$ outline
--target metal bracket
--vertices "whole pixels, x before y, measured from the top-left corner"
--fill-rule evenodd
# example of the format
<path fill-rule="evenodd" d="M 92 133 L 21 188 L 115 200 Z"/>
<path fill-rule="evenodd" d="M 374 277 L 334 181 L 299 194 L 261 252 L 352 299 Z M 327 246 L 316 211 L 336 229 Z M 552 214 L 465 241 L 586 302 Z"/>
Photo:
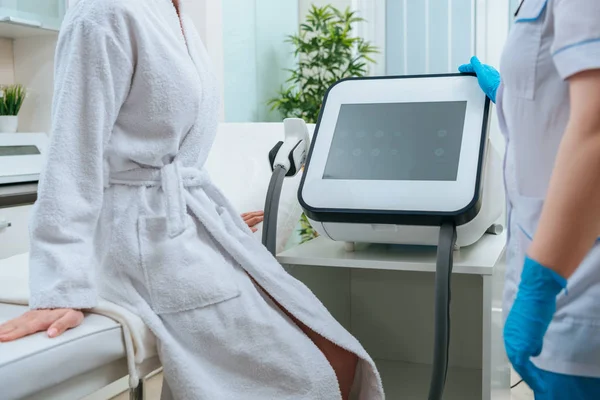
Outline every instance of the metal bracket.
<path fill-rule="evenodd" d="M 500 235 L 503 231 L 504 229 L 502 225 L 498 224 L 494 224 L 490 226 L 486 232 L 486 233 L 494 235 Z"/>

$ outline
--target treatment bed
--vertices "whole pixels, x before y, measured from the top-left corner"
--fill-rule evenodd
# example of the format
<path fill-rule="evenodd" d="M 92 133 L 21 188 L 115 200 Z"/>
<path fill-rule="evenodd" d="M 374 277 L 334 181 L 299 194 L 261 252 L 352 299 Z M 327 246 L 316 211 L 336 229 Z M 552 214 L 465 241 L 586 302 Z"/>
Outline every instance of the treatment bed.
<path fill-rule="evenodd" d="M 127 385 L 111 393 L 90 396 L 114 382 L 129 376 L 129 387 L 138 386 L 130 391 L 130 398 L 143 399 L 143 378 L 160 368 L 153 336 L 136 316 L 129 314 L 115 305 L 104 304 L 87 316 L 82 325 L 55 339 L 49 339 L 43 332 L 11 343 L 0 343 L 0 400 L 41 399 L 47 400 L 106 399 L 127 389 Z M 222 124 L 206 165 L 213 180 L 241 213 L 263 209 L 271 172 L 268 155 L 273 146 L 284 137 L 283 124 L 278 123 Z M 4 248 L 0 253 L 13 255 L 0 260 L 0 324 L 27 312 L 28 293 L 28 254 L 23 252 L 14 256 L 11 248 Z M 300 218 L 301 210 L 296 198 L 301 173 L 292 178 L 286 179 L 281 196 L 278 222 L 277 251 L 282 251 L 292 234 Z M 0 246 L 12 246 L 11 241 L 2 239 L 11 235 L 12 243 L 28 241 L 25 219 L 11 221 L 10 226 L 0 231 Z M 11 218 L 11 207 L 23 209 L 23 202 L 10 205 L 2 204 L 4 214 Z M 261 237 L 261 229 L 255 234 L 258 241 Z M 311 134 L 315 127 L 309 126 Z"/>

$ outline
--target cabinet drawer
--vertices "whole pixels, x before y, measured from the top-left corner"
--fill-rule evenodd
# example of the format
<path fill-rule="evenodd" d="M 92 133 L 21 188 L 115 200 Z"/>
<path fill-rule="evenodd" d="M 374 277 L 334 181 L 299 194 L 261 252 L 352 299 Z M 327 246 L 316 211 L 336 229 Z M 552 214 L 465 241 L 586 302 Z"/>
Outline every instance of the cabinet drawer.
<path fill-rule="evenodd" d="M 25 253 L 29 250 L 29 232 L 28 227 L 30 211 L 32 207 L 31 205 L 17 207 L 0 209 L 0 227 L 4 225 L 3 222 L 9 222 L 11 226 L 0 230 L 0 259 L 8 258 L 14 255 Z"/>

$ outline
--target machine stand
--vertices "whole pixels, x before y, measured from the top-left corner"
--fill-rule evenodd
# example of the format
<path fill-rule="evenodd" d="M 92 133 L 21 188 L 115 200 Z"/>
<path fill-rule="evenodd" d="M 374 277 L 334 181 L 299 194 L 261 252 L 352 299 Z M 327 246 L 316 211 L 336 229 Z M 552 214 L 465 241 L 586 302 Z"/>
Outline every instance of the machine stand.
<path fill-rule="evenodd" d="M 129 399 L 132 400 L 144 400 L 144 381 L 145 380 L 141 379 L 138 384 L 138 386 L 134 389 L 130 389 L 129 392 Z"/>
<path fill-rule="evenodd" d="M 348 252 L 354 252 L 355 250 L 355 242 L 345 242 L 344 245 L 345 251 Z"/>
<path fill-rule="evenodd" d="M 450 310 L 451 288 L 451 278 L 453 266 L 453 255 L 457 236 L 456 227 L 451 223 L 443 223 L 440 230 L 437 252 L 437 257 L 435 279 L 435 314 L 434 355 L 432 364 L 433 368 L 428 400 L 442 400 L 445 386 L 448 367 L 449 355 L 450 333 Z"/>

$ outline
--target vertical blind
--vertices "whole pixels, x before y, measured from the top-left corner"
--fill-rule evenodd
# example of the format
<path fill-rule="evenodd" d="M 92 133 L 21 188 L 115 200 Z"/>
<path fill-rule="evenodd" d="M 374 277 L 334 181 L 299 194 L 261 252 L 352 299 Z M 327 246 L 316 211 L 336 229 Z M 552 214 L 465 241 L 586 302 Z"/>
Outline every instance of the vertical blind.
<path fill-rule="evenodd" d="M 467 62 L 475 51 L 475 0 L 386 0 L 386 71 L 388 75 L 426 74 L 454 72 L 460 64 Z"/>

